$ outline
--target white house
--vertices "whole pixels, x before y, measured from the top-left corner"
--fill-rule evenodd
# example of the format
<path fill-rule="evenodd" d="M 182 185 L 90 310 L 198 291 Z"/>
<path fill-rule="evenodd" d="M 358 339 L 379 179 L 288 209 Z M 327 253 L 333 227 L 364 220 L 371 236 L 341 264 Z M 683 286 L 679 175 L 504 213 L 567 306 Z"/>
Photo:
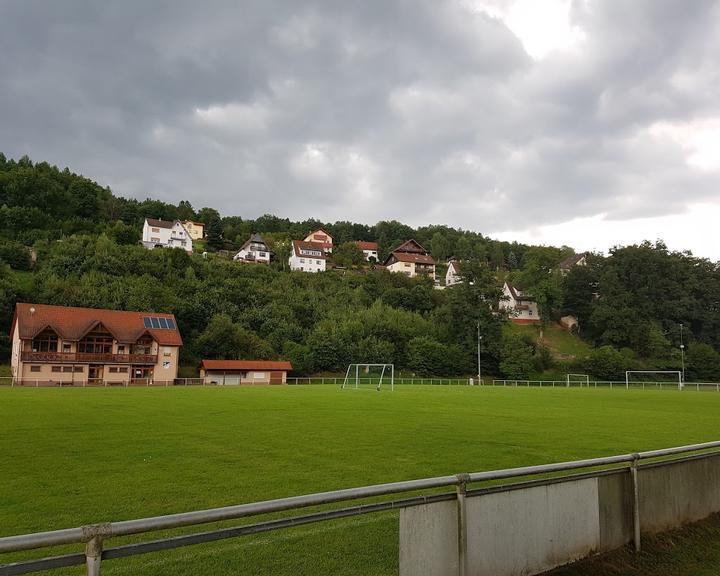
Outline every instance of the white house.
<path fill-rule="evenodd" d="M 362 241 L 355 241 L 355 243 L 358 247 L 363 253 L 367 261 L 370 261 L 371 258 L 374 258 L 376 263 L 378 260 L 378 253 L 379 247 L 376 242 Z"/>
<path fill-rule="evenodd" d="M 587 257 L 588 253 L 581 253 L 570 256 L 559 263 L 558 267 L 562 275 L 564 276 L 568 274 L 572 267 L 577 266 L 583 266 L 587 265 Z"/>
<path fill-rule="evenodd" d="M 537 303 L 532 296 L 526 295 L 506 281 L 503 287 L 503 295 L 506 297 L 499 302 L 499 308 L 509 311 L 511 322 L 518 324 L 533 324 L 540 323 L 540 318 Z"/>
<path fill-rule="evenodd" d="M 253 233 L 247 241 L 242 246 L 238 252 L 232 259 L 236 261 L 248 263 L 270 263 L 272 252 L 259 234 Z"/>
<path fill-rule="evenodd" d="M 151 249 L 159 247 L 181 248 L 192 254 L 193 249 L 192 238 L 181 222 L 177 220 L 173 221 L 168 221 L 146 218 L 144 223 L 143 230 L 142 243 L 146 248 Z"/>
<path fill-rule="evenodd" d="M 289 258 L 290 269 L 294 271 L 313 272 L 321 272 L 326 270 L 326 258 L 323 244 L 296 240 L 293 240 L 291 254 Z"/>
<path fill-rule="evenodd" d="M 460 262 L 454 258 L 451 258 L 448 262 L 448 267 L 446 272 L 445 281 L 445 285 L 449 287 L 458 284 L 462 282 L 462 278 L 460 274 Z"/>

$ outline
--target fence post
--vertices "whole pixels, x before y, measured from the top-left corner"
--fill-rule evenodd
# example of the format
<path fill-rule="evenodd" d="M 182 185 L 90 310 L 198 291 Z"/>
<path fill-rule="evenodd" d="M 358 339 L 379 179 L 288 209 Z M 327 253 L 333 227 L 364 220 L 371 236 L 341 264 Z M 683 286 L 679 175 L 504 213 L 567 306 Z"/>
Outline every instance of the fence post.
<path fill-rule="evenodd" d="M 458 545 L 458 576 L 466 576 L 468 572 L 467 559 L 467 514 L 466 503 L 467 483 L 469 480 L 469 474 L 464 473 L 457 475 L 458 483 L 456 490 L 457 491 Z"/>
<path fill-rule="evenodd" d="M 634 538 L 633 536 L 635 551 L 640 552 L 641 548 L 640 519 L 638 473 L 638 467 L 639 455 L 634 453 L 630 470 L 632 483 L 633 495 L 633 516 Z"/>

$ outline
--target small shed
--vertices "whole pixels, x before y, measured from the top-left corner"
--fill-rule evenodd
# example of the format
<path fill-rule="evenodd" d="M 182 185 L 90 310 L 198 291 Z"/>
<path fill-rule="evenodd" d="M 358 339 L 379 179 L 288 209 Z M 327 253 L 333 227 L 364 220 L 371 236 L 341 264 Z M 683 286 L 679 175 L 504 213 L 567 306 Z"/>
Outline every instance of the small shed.
<path fill-rule="evenodd" d="M 242 360 L 213 360 L 205 359 L 201 361 L 200 376 L 205 384 L 229 385 L 254 384 L 285 384 L 287 380 L 287 373 L 293 370 L 290 362 L 286 361 Z"/>

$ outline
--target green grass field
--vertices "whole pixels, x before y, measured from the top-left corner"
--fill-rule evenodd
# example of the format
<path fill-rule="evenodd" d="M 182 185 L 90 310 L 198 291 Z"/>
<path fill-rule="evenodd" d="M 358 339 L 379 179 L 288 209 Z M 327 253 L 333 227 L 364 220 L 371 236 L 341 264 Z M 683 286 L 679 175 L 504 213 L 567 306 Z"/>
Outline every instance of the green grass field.
<path fill-rule="evenodd" d="M 0 468 L 3 472 L 0 496 L 0 536 L 191 510 L 383 482 L 614 454 L 719 439 L 720 394 L 701 392 L 397 386 L 395 391 L 340 390 L 330 386 L 302 386 L 298 387 L 73 389 L 0 389 Z M 288 574 L 389 575 L 397 573 L 397 513 L 385 513 L 221 542 L 104 563 L 103 574 Z"/>

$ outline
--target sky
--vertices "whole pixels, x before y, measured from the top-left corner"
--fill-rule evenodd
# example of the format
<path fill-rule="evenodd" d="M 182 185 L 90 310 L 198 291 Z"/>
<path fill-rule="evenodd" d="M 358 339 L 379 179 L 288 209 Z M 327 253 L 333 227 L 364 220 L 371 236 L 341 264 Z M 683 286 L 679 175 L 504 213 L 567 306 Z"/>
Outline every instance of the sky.
<path fill-rule="evenodd" d="M 292 219 L 348 220 L 367 223 L 395 219 L 411 225 L 445 224 L 502 239 L 606 252 L 612 246 L 662 239 L 671 248 L 720 261 L 720 0 L 365 0 L 356 3 L 331 0 L 126 0 L 122 2 L 2 0 L 0 8 L 0 148 L 7 157 L 28 156 L 84 174 L 124 196 L 216 207 L 223 214 L 254 218 L 267 212 Z"/>

